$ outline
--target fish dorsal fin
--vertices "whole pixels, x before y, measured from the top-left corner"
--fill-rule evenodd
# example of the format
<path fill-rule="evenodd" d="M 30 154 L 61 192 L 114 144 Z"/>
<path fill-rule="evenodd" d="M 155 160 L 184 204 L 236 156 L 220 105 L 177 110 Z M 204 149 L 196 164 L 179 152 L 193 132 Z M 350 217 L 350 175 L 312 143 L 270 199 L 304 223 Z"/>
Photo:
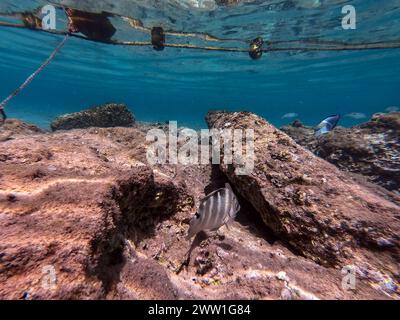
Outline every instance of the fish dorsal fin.
<path fill-rule="evenodd" d="M 221 191 L 225 189 L 223 188 L 219 188 L 221 189 L 218 189 L 212 192 L 206 196 L 202 199 L 200 200 L 200 204 L 204 203 L 205 202 L 213 196 L 219 192 L 221 192 Z"/>

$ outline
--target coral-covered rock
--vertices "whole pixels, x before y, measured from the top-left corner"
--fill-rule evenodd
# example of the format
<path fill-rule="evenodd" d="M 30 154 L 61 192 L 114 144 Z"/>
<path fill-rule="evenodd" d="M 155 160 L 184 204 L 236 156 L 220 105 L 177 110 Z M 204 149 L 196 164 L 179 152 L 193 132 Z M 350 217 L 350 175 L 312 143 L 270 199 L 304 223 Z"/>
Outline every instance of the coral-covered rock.
<path fill-rule="evenodd" d="M 76 113 L 68 114 L 61 116 L 54 120 L 51 124 L 51 128 L 53 131 L 60 130 L 67 130 L 94 127 L 128 127 L 133 125 L 135 120 L 133 115 L 124 104 L 106 104 L 101 106 L 96 107 Z"/>
<path fill-rule="evenodd" d="M 291 125 L 281 128 L 298 143 L 307 148 L 317 155 L 334 164 L 342 170 L 360 174 L 366 176 L 368 180 L 381 186 L 389 190 L 400 193 L 400 112 L 393 112 L 391 113 L 374 115 L 370 121 L 361 125 L 350 128 L 338 128 L 331 132 L 317 139 L 313 133 L 313 129 L 305 126 Z"/>
<path fill-rule="evenodd" d="M 391 279 L 399 279 L 400 245 L 400 206 L 379 196 L 368 189 L 356 183 L 353 179 L 324 160 L 316 156 L 296 143 L 284 133 L 275 128 L 263 119 L 251 113 L 239 112 L 235 113 L 219 112 L 210 112 L 206 118 L 210 128 L 255 129 L 255 169 L 250 175 L 235 175 L 236 164 L 229 165 L 222 163 L 220 167 L 241 195 L 248 200 L 261 215 L 266 225 L 271 228 L 278 237 L 290 244 L 295 251 L 325 266 L 336 267 L 352 264 L 375 272 L 379 272 Z M 382 248 L 380 239 L 388 240 L 390 247 Z"/>

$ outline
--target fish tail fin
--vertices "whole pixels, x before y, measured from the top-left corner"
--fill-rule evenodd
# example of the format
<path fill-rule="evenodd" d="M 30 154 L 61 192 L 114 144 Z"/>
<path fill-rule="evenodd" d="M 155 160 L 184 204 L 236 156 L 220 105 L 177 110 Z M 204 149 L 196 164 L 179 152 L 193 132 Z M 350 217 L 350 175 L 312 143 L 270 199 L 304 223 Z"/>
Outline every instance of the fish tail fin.
<path fill-rule="evenodd" d="M 230 218 L 224 225 L 226 226 L 227 230 L 231 231 L 232 226 L 234 222 L 234 218 Z"/>
<path fill-rule="evenodd" d="M 188 231 L 186 236 L 186 240 L 191 240 L 193 237 L 194 236 L 198 233 L 194 228 L 190 227 Z"/>

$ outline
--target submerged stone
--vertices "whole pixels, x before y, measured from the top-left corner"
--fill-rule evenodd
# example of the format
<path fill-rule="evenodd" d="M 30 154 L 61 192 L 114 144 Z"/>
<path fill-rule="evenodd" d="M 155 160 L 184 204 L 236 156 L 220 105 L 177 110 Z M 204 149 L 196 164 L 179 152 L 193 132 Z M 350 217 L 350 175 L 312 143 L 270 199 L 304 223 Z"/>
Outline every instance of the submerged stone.
<path fill-rule="evenodd" d="M 136 122 L 133 115 L 125 104 L 106 104 L 79 112 L 64 115 L 57 118 L 51 123 L 51 127 L 52 131 L 63 130 L 80 129 L 92 127 L 130 127 Z"/>

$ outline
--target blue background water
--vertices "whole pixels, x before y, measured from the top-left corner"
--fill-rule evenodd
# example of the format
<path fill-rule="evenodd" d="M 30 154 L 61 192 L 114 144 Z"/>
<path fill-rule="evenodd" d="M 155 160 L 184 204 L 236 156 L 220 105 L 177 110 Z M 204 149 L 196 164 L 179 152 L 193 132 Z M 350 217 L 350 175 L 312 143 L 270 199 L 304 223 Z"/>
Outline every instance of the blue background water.
<path fill-rule="evenodd" d="M 76 111 L 107 102 L 122 102 L 128 104 L 138 120 L 147 121 L 178 120 L 180 124 L 198 128 L 204 126 L 204 116 L 209 109 L 246 110 L 256 112 L 278 126 L 294 120 L 281 117 L 288 113 L 296 113 L 303 122 L 314 125 L 329 114 L 363 113 L 368 117 L 389 107 L 400 106 L 400 49 L 356 52 L 308 53 L 266 53 L 261 60 L 253 61 L 244 53 L 217 53 L 172 49 L 157 52 L 149 48 L 111 46 L 72 38 L 52 63 L 17 97 L 12 100 L 7 107 L 8 114 L 46 127 L 53 118 L 64 113 Z M 262 36 L 266 39 L 284 40 L 313 37 L 324 39 L 339 39 L 347 42 L 400 40 L 400 1 L 312 1 L 249 1 L 233 7 L 219 7 L 212 1 L 166 1 L 161 5 L 155 1 L 114 1 L 114 7 L 107 1 L 71 1 L 60 2 L 98 10 L 104 9 L 141 19 L 146 26 L 161 25 L 165 28 L 183 31 L 208 32 L 216 36 L 249 39 Z M 47 58 L 63 37 L 25 30 L 0 28 L 0 101 L 12 92 Z M 341 27 L 341 7 L 346 4 L 354 4 L 358 13 L 358 29 L 344 32 Z M 0 12 L 20 11 L 43 5 L 47 1 L 1 1 Z M 146 35 L 141 35 L 116 21 L 119 30 L 115 38 L 146 41 Z M 367 120 L 345 117 L 341 124 L 347 126 Z M 65 17 L 58 17 L 58 29 L 64 29 Z"/>

